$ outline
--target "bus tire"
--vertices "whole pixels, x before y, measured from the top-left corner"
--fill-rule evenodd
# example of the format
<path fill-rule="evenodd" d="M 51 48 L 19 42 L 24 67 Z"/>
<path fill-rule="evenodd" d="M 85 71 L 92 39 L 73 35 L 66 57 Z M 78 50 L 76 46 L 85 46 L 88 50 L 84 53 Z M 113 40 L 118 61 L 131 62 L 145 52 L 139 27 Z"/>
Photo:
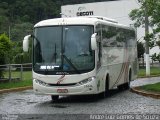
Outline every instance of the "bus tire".
<path fill-rule="evenodd" d="M 132 76 L 131 70 L 130 68 L 128 77 L 128 81 L 124 86 L 125 91 L 126 90 L 130 88 L 131 74 Z"/>
<path fill-rule="evenodd" d="M 131 68 L 129 71 L 128 78 L 128 79 L 127 83 L 125 83 L 121 85 L 118 86 L 118 89 L 121 90 L 126 90 L 130 88 L 131 74 L 132 76 L 131 72 Z"/>
<path fill-rule="evenodd" d="M 59 95 L 51 95 L 52 102 L 53 101 L 57 101 L 59 99 Z"/>
<path fill-rule="evenodd" d="M 128 82 L 126 86 L 126 89 L 129 89 L 130 87 L 130 85 L 132 74 L 131 68 L 129 71 Z"/>
<path fill-rule="evenodd" d="M 99 95 L 101 95 L 101 98 L 105 98 L 105 97 L 109 96 L 109 75 L 106 76 L 105 85 L 105 91 Z"/>

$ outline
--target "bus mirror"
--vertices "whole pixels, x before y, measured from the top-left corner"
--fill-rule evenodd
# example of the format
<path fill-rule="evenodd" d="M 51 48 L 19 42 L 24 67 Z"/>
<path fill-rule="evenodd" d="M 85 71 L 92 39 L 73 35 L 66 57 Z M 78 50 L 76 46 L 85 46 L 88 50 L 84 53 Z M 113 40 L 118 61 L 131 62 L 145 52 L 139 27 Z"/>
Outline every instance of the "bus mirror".
<path fill-rule="evenodd" d="M 97 44 L 96 37 L 97 33 L 93 33 L 95 34 L 92 34 L 91 39 L 91 48 L 92 50 L 96 50 L 97 48 Z"/>
<path fill-rule="evenodd" d="M 28 52 L 29 46 L 29 39 L 31 36 L 32 35 L 28 35 L 24 37 L 23 44 L 23 50 L 24 52 Z"/>

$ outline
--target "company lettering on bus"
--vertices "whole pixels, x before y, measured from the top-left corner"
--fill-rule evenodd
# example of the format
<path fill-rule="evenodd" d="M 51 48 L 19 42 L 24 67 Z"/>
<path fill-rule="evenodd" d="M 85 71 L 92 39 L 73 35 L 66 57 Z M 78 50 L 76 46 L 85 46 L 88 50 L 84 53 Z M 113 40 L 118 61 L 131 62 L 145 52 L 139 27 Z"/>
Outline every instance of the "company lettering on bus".
<path fill-rule="evenodd" d="M 77 16 L 86 16 L 93 15 L 93 11 L 88 11 L 84 12 L 77 12 Z"/>

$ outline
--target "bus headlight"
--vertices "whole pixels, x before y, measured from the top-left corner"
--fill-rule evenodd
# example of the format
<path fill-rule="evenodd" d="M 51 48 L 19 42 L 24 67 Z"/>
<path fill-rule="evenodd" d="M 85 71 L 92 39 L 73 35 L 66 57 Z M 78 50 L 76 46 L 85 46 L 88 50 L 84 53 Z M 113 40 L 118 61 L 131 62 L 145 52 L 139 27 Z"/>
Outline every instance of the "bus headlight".
<path fill-rule="evenodd" d="M 48 84 L 40 80 L 34 79 L 36 83 L 38 83 L 40 85 L 47 86 Z"/>
<path fill-rule="evenodd" d="M 82 85 L 92 81 L 96 79 L 95 75 L 94 77 L 91 77 L 87 79 L 81 81 L 76 84 L 78 85 Z"/>

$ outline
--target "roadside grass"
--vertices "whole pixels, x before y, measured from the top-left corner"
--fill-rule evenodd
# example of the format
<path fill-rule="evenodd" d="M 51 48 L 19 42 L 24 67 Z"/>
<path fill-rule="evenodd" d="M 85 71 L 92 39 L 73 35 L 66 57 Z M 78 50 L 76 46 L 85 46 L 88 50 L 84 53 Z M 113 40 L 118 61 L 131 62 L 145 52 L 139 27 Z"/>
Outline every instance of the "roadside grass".
<path fill-rule="evenodd" d="M 0 90 L 3 89 L 15 88 L 19 87 L 32 86 L 32 71 L 24 71 L 23 74 L 23 80 L 20 80 L 16 81 L 18 80 L 14 81 L 16 80 L 11 80 L 11 82 L 0 83 Z M 13 71 L 11 75 L 13 79 L 14 78 L 20 78 L 20 73 L 21 72 Z M 5 78 L 9 77 L 8 76 L 8 73 L 7 72 L 4 74 Z"/>
<path fill-rule="evenodd" d="M 157 84 L 151 84 L 138 87 L 142 90 L 144 90 L 150 92 L 160 93 L 160 83 L 155 83 Z M 150 77 L 153 77 L 160 76 L 160 67 L 151 67 L 150 72 Z M 144 77 L 148 77 L 146 76 L 146 72 L 145 68 L 140 68 L 138 72 L 138 76 L 139 78 Z"/>
<path fill-rule="evenodd" d="M 152 77 L 156 76 L 160 76 L 160 67 L 151 67 L 150 72 L 150 76 Z M 140 68 L 138 72 L 138 77 L 146 77 L 146 72 L 145 68 Z"/>
<path fill-rule="evenodd" d="M 152 84 L 141 86 L 139 88 L 144 90 L 147 91 L 151 92 L 160 93 L 160 82 L 158 83 Z"/>
<path fill-rule="evenodd" d="M 29 80 L 30 79 L 31 81 L 32 77 L 32 71 L 23 71 L 22 76 L 23 76 L 23 80 Z M 11 77 L 14 78 L 20 78 L 21 74 L 20 71 L 12 71 L 11 73 Z M 5 72 L 4 75 L 5 78 L 8 78 L 9 75 L 8 72 Z"/>

